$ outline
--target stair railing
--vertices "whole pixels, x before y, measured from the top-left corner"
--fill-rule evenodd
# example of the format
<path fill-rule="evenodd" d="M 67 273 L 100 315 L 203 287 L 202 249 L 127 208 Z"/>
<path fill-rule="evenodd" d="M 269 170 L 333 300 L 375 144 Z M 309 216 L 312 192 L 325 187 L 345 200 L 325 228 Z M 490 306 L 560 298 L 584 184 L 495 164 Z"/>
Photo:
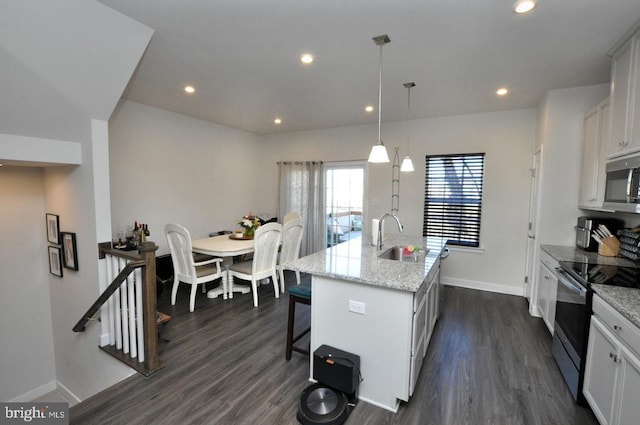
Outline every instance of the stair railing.
<path fill-rule="evenodd" d="M 137 253 L 113 249 L 110 242 L 98 244 L 99 258 L 106 260 L 106 278 L 111 282 L 73 328 L 74 332 L 83 332 L 87 324 L 100 311 L 100 320 L 107 322 L 109 341 L 101 345 L 101 349 L 146 376 L 150 375 L 164 366 L 159 359 L 158 350 L 157 302 L 155 260 L 155 252 L 159 247 L 152 242 L 146 242 L 139 245 Z"/>

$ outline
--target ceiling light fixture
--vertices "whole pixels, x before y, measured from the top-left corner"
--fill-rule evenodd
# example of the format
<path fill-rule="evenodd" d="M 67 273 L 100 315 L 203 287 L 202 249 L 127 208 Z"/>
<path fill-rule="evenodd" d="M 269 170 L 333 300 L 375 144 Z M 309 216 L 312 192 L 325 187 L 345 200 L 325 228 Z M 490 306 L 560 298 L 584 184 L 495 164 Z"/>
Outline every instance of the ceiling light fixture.
<path fill-rule="evenodd" d="M 506 96 L 504 95 L 508 94 L 508 89 L 504 87 L 497 89 L 496 94 L 499 96 Z"/>
<path fill-rule="evenodd" d="M 184 87 L 184 91 L 189 94 L 193 94 L 195 92 L 195 88 L 193 86 L 189 85 L 188 85 Z"/>
<path fill-rule="evenodd" d="M 275 124 L 281 124 L 282 122 L 281 118 L 275 118 L 274 121 Z"/>
<path fill-rule="evenodd" d="M 402 172 L 414 172 L 414 167 L 412 161 L 410 157 L 410 112 L 411 108 L 410 95 L 411 88 L 417 85 L 413 82 L 409 82 L 402 85 L 407 89 L 408 94 L 407 111 L 407 154 L 403 160 L 400 170 Z"/>
<path fill-rule="evenodd" d="M 382 91 L 382 55 L 383 45 L 390 42 L 390 38 L 385 34 L 373 38 L 376 45 L 380 46 L 380 56 L 379 79 L 378 108 L 378 143 L 372 147 L 368 160 L 368 162 L 375 163 L 386 163 L 390 162 L 386 148 L 383 143 L 381 137 L 381 113 Z"/>
<path fill-rule="evenodd" d="M 309 64 L 313 62 L 314 61 L 314 57 L 310 54 L 307 53 L 303 54 L 302 54 L 300 58 L 300 61 L 305 64 Z"/>
<path fill-rule="evenodd" d="M 365 111 L 369 113 L 373 111 L 374 109 L 374 107 L 370 105 L 368 105 L 365 107 Z"/>
<path fill-rule="evenodd" d="M 513 9 L 515 13 L 520 14 L 525 14 L 529 12 L 535 8 L 536 6 L 536 1 L 532 0 L 518 0 L 514 5 Z"/>

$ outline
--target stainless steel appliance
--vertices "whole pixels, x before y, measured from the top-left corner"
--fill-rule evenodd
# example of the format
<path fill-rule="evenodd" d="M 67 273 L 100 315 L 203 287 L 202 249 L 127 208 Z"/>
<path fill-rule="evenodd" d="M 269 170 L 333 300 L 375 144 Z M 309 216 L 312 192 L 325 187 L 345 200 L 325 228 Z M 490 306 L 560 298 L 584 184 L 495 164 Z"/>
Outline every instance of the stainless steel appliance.
<path fill-rule="evenodd" d="M 640 268 L 598 264 L 596 263 L 560 261 L 560 267 L 556 269 L 558 280 L 555 323 L 552 353 L 573 396 L 579 404 L 585 405 L 586 401 L 582 393 L 582 388 L 591 312 L 592 312 L 592 284 L 600 284 L 636 288 L 640 288 Z"/>
<path fill-rule="evenodd" d="M 611 232 L 615 235 L 619 229 L 623 228 L 624 224 L 621 220 L 609 218 L 603 218 L 584 216 L 577 217 L 577 223 L 575 228 L 576 232 L 576 246 L 587 251 L 598 251 L 598 244 L 592 237 L 593 232 L 601 225 L 605 225 L 608 229 Z"/>
<path fill-rule="evenodd" d="M 605 197 L 603 207 L 626 212 L 640 213 L 640 155 L 633 156 L 608 162 L 606 166 L 606 176 Z"/>

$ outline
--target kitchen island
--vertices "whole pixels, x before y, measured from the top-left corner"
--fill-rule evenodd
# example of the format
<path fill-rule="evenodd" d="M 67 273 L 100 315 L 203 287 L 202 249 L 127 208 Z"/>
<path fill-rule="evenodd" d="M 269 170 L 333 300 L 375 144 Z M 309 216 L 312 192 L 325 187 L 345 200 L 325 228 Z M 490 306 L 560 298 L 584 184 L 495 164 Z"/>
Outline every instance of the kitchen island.
<path fill-rule="evenodd" d="M 321 345 L 325 344 L 360 356 L 362 381 L 358 390 L 359 399 L 395 412 L 400 400 L 408 401 L 413 392 L 432 332 L 439 313 L 439 299 L 441 292 L 439 286 L 440 258 L 446 242 L 438 238 L 428 238 L 404 236 L 395 236 L 387 239 L 381 252 L 361 239 L 354 239 L 299 259 L 289 264 L 290 269 L 312 274 L 311 343 L 311 353 Z M 418 245 L 423 251 L 414 258 L 405 256 L 402 261 L 381 258 L 377 255 L 394 246 Z M 313 355 L 311 357 L 309 378 L 313 380 Z"/>

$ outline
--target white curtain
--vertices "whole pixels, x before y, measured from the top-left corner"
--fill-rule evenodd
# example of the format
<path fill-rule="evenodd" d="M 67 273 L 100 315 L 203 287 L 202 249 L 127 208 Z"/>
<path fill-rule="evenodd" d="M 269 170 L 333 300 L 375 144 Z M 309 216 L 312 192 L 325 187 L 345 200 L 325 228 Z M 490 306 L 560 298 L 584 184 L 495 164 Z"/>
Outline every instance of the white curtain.
<path fill-rule="evenodd" d="M 301 246 L 301 256 L 307 255 L 324 248 L 324 241 L 326 224 L 324 220 L 323 168 L 321 162 L 313 161 L 309 162 L 278 162 L 279 170 L 279 206 L 278 217 L 282 217 L 289 212 L 298 212 L 305 223 L 305 230 Z"/>

